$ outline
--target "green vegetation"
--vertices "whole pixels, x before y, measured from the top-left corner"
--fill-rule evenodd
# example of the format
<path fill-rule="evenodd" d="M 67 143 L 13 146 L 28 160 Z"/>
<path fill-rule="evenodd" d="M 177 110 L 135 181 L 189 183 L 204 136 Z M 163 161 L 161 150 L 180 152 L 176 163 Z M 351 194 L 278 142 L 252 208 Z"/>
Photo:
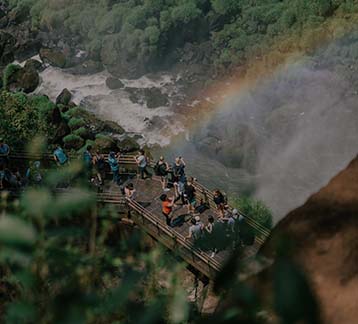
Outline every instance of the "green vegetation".
<path fill-rule="evenodd" d="M 230 198 L 230 204 L 239 210 L 244 214 L 249 217 L 250 217 L 269 230 L 272 228 L 273 223 L 272 214 L 270 210 L 261 202 L 249 197 L 242 197 L 238 198 Z"/>
<path fill-rule="evenodd" d="M 3 72 L 3 78 L 2 82 L 3 84 L 3 88 L 6 89 L 8 85 L 9 78 L 15 73 L 21 69 L 21 66 L 16 64 L 8 64 Z"/>
<path fill-rule="evenodd" d="M 69 120 L 68 125 L 72 130 L 74 130 L 84 126 L 85 124 L 85 122 L 83 118 L 73 117 Z"/>
<path fill-rule="evenodd" d="M 21 93 L 10 93 L 3 90 L 0 94 L 0 134 L 12 148 L 23 148 L 24 144 L 38 135 L 46 135 L 49 140 L 54 132 L 49 122 L 51 109 L 55 106 L 50 102 L 48 98 L 40 96 L 36 97 L 29 97 Z"/>
<path fill-rule="evenodd" d="M 145 63 L 162 64 L 170 56 L 175 60 L 179 59 L 177 50 L 182 48 L 187 42 L 198 44 L 209 41 L 212 53 L 206 53 L 217 66 L 228 66 L 249 60 L 253 55 L 264 53 L 281 35 L 301 35 L 304 29 L 318 27 L 327 19 L 335 15 L 358 12 L 358 3 L 353 0 L 261 0 L 255 1 L 245 0 L 113 0 L 88 1 L 84 0 L 73 1 L 67 0 L 10 0 L 13 6 L 28 7 L 32 16 L 32 22 L 35 27 L 59 30 L 70 34 L 81 35 L 93 57 L 101 58 L 105 64 L 113 65 L 119 62 L 132 61 L 142 67 Z"/>

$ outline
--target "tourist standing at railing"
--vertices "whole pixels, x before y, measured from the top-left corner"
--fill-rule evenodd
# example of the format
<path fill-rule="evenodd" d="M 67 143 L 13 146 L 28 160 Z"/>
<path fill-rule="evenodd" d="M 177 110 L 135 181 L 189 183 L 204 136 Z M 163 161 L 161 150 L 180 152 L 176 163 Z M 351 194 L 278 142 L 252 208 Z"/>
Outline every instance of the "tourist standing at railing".
<path fill-rule="evenodd" d="M 160 177 L 162 188 L 164 191 L 168 191 L 171 189 L 167 188 L 168 184 L 168 174 L 170 169 L 169 165 L 165 160 L 163 156 L 161 156 L 159 160 L 156 164 L 154 168 L 155 174 Z"/>
<path fill-rule="evenodd" d="M 182 201 L 183 206 L 185 204 L 184 195 L 184 188 L 186 180 L 185 172 L 185 168 L 186 164 L 183 158 L 179 157 L 175 159 L 175 162 L 172 168 L 173 181 L 175 192 L 175 197 L 176 197 L 175 201 L 178 201 L 180 198 Z"/>
<path fill-rule="evenodd" d="M 187 237 L 186 235 L 186 239 L 194 239 L 194 242 L 198 241 L 201 237 L 202 239 L 203 231 L 203 225 L 200 220 L 199 222 L 194 218 L 192 218 L 191 221 L 191 225 L 189 228 L 189 233 Z"/>
<path fill-rule="evenodd" d="M 58 145 L 54 151 L 53 153 L 54 159 L 56 162 L 58 166 L 62 166 L 66 164 L 68 162 L 68 158 L 63 149 Z"/>
<path fill-rule="evenodd" d="M 224 217 L 224 210 L 226 203 L 226 199 L 224 195 L 218 190 L 215 190 L 213 193 L 214 197 L 213 199 L 219 213 L 220 218 L 221 217 Z"/>
<path fill-rule="evenodd" d="M 105 159 L 103 154 L 102 154 L 98 151 L 97 150 L 94 156 L 93 155 L 93 160 L 96 171 L 96 174 L 100 185 L 103 186 L 105 178 L 105 168 L 106 164 Z"/>
<path fill-rule="evenodd" d="M 115 152 L 110 152 L 108 158 L 108 163 L 110 166 L 111 170 L 113 174 L 113 182 L 119 185 L 121 184 L 121 180 L 119 174 L 119 157 L 120 157 L 119 153 L 115 154 Z"/>
<path fill-rule="evenodd" d="M 216 241 L 216 236 L 215 238 L 216 233 L 215 228 L 215 221 L 213 216 L 211 214 L 208 218 L 208 223 L 205 227 L 205 238 L 204 243 L 209 250 L 211 250 L 211 257 L 213 258 L 217 252 Z"/>
<path fill-rule="evenodd" d="M 169 226 L 171 226 L 171 222 L 173 211 L 174 205 L 175 207 L 174 199 L 173 197 L 169 197 L 165 194 L 162 194 L 160 197 L 161 202 L 162 200 L 162 213 L 166 219 L 166 224 Z"/>
<path fill-rule="evenodd" d="M 4 165 L 4 167 L 7 167 L 9 163 L 9 160 L 10 148 L 4 141 L 2 137 L 0 139 L 0 163 Z"/>
<path fill-rule="evenodd" d="M 140 150 L 139 153 L 139 155 L 135 157 L 135 159 L 139 169 L 141 179 L 151 178 L 152 175 L 147 171 L 148 160 L 145 154 L 144 150 Z M 146 175 L 146 177 L 143 176 Z"/>
<path fill-rule="evenodd" d="M 194 178 L 190 177 L 189 177 L 187 182 L 184 186 L 184 194 L 185 200 L 188 210 L 188 214 L 193 214 L 195 210 L 196 202 L 196 190 L 194 186 L 193 187 Z"/>
<path fill-rule="evenodd" d="M 92 175 L 93 164 L 92 147 L 93 146 L 89 145 L 86 148 L 86 149 L 83 154 L 83 161 L 87 178 L 90 180 Z"/>

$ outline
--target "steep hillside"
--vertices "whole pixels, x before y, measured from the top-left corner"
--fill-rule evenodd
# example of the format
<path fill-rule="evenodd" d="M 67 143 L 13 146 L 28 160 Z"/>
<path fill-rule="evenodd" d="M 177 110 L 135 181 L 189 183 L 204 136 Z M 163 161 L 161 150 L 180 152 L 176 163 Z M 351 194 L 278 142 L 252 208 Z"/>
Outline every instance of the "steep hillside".
<path fill-rule="evenodd" d="M 269 242 L 263 247 L 262 253 L 267 256 L 273 256 L 279 241 L 289 239 L 293 244 L 293 248 L 289 252 L 294 259 L 304 267 L 320 303 L 325 323 L 352 323 L 356 321 L 358 314 L 358 157 L 356 157 L 347 168 L 331 180 L 328 185 L 315 194 L 301 207 L 288 214 L 276 227 Z"/>

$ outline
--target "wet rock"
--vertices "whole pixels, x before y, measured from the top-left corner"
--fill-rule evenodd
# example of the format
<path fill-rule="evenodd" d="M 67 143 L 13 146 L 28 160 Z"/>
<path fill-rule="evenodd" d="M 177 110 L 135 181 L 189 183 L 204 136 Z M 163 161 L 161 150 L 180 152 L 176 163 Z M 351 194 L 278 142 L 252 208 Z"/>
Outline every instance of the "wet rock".
<path fill-rule="evenodd" d="M 72 96 L 71 92 L 66 88 L 64 89 L 63 89 L 56 99 L 56 104 L 61 104 L 66 106 L 70 103 Z"/>
<path fill-rule="evenodd" d="M 27 60 L 24 67 L 27 68 L 36 69 L 34 70 L 41 71 L 43 68 L 43 66 L 41 62 L 37 60 L 33 59 L 28 59 L 30 60 Z"/>
<path fill-rule="evenodd" d="M 126 86 L 125 91 L 129 93 L 129 100 L 133 103 L 140 104 L 144 104 L 144 97 L 142 89 L 138 88 L 131 87 L 127 87 Z"/>
<path fill-rule="evenodd" d="M 128 152 L 128 153 L 137 151 L 140 149 L 140 145 L 136 142 L 136 140 L 128 136 L 118 142 L 117 145 L 119 148 L 121 152 Z"/>
<path fill-rule="evenodd" d="M 66 65 L 66 57 L 60 50 L 42 48 L 39 53 L 41 60 L 44 62 L 57 67 L 64 68 Z"/>
<path fill-rule="evenodd" d="M 16 44 L 16 40 L 11 34 L 1 31 L 0 32 L 0 66 L 5 66 L 10 63 L 13 62 L 14 58 L 14 49 Z"/>
<path fill-rule="evenodd" d="M 160 89 L 155 87 L 140 89 L 142 88 L 136 88 L 126 87 L 125 89 L 129 94 L 129 98 L 133 103 L 142 104 L 146 103 L 147 107 L 151 109 L 166 106 L 169 104 L 168 96 L 167 95 L 162 93 Z"/>
<path fill-rule="evenodd" d="M 99 150 L 107 152 L 112 151 L 117 151 L 118 149 L 118 147 L 114 139 L 111 138 L 111 137 L 100 134 L 98 136 L 97 134 L 95 141 L 95 145 L 96 149 L 101 149 Z"/>
<path fill-rule="evenodd" d="M 108 77 L 106 80 L 106 84 L 108 88 L 113 90 L 116 89 L 120 89 L 124 88 L 124 86 L 123 82 L 119 79 L 112 77 Z"/>
<path fill-rule="evenodd" d="M 112 121 L 105 121 L 103 127 L 102 131 L 105 132 L 119 134 L 124 134 L 125 131 L 124 130 L 121 126 L 116 123 Z"/>
<path fill-rule="evenodd" d="M 144 91 L 144 95 L 146 102 L 148 108 L 153 109 L 151 108 L 156 108 L 164 106 L 168 106 L 169 102 L 167 95 L 163 94 L 159 88 L 151 87 L 153 88 L 145 88 Z"/>
<path fill-rule="evenodd" d="M 104 68 L 101 62 L 90 60 L 86 60 L 81 64 L 77 65 L 77 66 L 66 69 L 66 71 L 72 74 L 77 75 L 86 75 L 98 73 L 102 71 L 103 71 Z"/>

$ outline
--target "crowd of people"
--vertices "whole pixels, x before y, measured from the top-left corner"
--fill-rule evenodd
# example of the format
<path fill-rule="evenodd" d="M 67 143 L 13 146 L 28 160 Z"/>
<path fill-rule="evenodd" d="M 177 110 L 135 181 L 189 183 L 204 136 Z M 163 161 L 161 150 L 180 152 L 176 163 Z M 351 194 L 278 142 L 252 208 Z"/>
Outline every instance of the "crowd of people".
<path fill-rule="evenodd" d="M 244 244 L 251 245 L 254 239 L 245 229 L 245 221 L 236 209 L 231 210 L 227 203 L 227 199 L 223 193 L 218 190 L 213 191 L 213 200 L 216 206 L 216 220 L 211 213 L 204 224 L 201 219 L 201 214 L 210 206 L 202 199 L 198 199 L 195 183 L 196 179 L 186 176 L 186 163 L 182 157 L 177 157 L 171 166 L 162 155 L 153 167 L 154 174 L 159 177 L 163 192 L 160 197 L 162 208 L 162 213 L 168 226 L 173 227 L 190 220 L 189 232 L 185 239 L 194 241 L 202 249 L 210 250 L 213 257 L 218 251 L 229 247 L 236 248 Z M 101 152 L 93 150 L 92 146 L 88 145 L 81 156 L 84 167 L 84 172 L 89 182 L 94 183 L 99 187 L 104 185 L 107 169 L 111 170 L 113 183 L 121 187 L 124 195 L 130 199 L 135 199 L 138 193 L 132 182 L 122 186 L 125 181 L 120 171 L 120 162 L 121 154 L 117 152 L 110 152 L 106 158 Z M 23 178 L 18 168 L 10 169 L 10 148 L 0 137 L 0 189 L 12 188 L 17 189 L 27 185 L 40 186 L 44 177 L 44 172 L 40 161 L 31 161 Z M 150 162 L 144 151 L 140 150 L 134 160 L 138 167 L 138 174 L 141 179 L 151 179 L 152 175 L 148 170 Z M 69 157 L 59 144 L 53 152 L 53 159 L 59 168 L 68 165 L 70 161 Z M 180 216 L 174 217 L 174 210 L 182 207 L 186 208 L 186 219 Z M 173 187 L 173 196 L 168 195 Z"/>

